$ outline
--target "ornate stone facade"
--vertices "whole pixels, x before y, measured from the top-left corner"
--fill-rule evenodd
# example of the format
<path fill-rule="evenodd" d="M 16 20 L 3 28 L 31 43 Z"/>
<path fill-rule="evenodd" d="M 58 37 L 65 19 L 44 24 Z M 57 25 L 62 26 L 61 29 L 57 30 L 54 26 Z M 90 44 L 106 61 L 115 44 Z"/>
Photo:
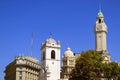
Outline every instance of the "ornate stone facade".
<path fill-rule="evenodd" d="M 5 80 L 38 80 L 39 73 L 40 69 L 40 66 L 37 59 L 33 57 L 29 56 L 17 56 L 14 61 L 13 61 L 9 64 L 6 66 L 5 73 Z"/>
<path fill-rule="evenodd" d="M 68 47 L 64 54 L 62 58 L 62 70 L 61 77 L 64 79 L 68 79 L 69 77 L 69 75 L 72 70 L 75 66 L 75 58 L 74 54 L 69 47 Z"/>

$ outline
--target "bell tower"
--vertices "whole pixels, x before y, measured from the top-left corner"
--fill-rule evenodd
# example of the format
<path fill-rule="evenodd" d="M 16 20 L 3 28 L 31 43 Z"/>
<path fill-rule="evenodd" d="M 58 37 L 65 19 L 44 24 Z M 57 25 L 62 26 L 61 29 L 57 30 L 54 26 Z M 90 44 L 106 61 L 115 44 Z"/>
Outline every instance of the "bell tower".
<path fill-rule="evenodd" d="M 42 42 L 41 51 L 41 67 L 40 76 L 40 80 L 56 80 L 60 79 L 60 42 L 58 41 L 57 43 L 52 37 L 51 35 L 50 38 L 48 38 L 43 44 Z"/>
<path fill-rule="evenodd" d="M 107 50 L 107 44 L 106 40 L 108 29 L 107 31 L 107 26 L 104 21 L 104 16 L 102 12 L 101 11 L 100 9 L 97 16 L 97 19 L 94 27 L 95 37 L 95 45 L 96 51 L 102 52 L 101 53 L 103 57 L 103 61 L 108 62 L 110 61 L 110 56 Z"/>

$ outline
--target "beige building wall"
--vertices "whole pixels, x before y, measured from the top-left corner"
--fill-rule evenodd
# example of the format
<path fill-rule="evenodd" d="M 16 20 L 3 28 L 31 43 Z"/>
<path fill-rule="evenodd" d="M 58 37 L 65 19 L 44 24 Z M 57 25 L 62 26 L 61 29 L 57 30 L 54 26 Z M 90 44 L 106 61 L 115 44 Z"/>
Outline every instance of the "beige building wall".
<path fill-rule="evenodd" d="M 99 32 L 101 33 L 96 33 L 96 50 L 99 51 L 106 51 L 107 50 L 106 39 L 106 33 L 104 32 Z"/>

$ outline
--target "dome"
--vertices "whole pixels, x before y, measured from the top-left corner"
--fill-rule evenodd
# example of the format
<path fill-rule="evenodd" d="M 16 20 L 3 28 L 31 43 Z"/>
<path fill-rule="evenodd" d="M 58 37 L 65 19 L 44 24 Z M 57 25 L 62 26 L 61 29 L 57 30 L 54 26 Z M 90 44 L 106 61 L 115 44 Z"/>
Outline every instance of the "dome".
<path fill-rule="evenodd" d="M 50 38 L 46 40 L 46 42 L 51 44 L 52 43 L 56 43 L 54 44 L 58 43 L 51 37 Z"/>
<path fill-rule="evenodd" d="M 100 11 L 98 13 L 98 17 L 104 17 L 103 13 Z"/>
<path fill-rule="evenodd" d="M 68 47 L 64 54 L 64 57 L 74 57 L 74 55 L 70 48 Z"/>

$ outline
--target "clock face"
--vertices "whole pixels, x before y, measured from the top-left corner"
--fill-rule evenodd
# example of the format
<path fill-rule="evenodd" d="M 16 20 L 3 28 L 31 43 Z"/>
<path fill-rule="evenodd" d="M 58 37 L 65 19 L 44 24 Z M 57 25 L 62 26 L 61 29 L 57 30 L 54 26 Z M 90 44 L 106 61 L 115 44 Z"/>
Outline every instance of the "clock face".
<path fill-rule="evenodd" d="M 20 58 L 19 63 L 23 63 L 23 60 L 21 59 Z"/>
<path fill-rule="evenodd" d="M 102 28 L 101 24 L 100 26 L 99 24 L 97 27 L 97 30 L 101 30 Z"/>

